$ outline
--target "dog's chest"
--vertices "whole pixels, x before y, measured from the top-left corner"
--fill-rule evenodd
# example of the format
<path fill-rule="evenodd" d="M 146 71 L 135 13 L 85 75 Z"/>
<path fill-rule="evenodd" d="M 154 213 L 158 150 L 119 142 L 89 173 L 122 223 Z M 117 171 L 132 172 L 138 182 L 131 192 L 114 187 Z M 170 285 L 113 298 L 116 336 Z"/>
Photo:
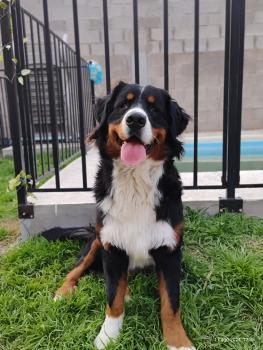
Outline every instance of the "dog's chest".
<path fill-rule="evenodd" d="M 166 222 L 156 220 L 156 215 L 155 208 L 159 203 L 161 196 L 157 188 L 158 182 L 163 172 L 163 163 L 150 160 L 145 161 L 135 168 L 125 166 L 118 160 L 114 162 L 114 168 L 112 178 L 112 189 L 110 194 L 99 204 L 105 215 L 101 235 L 101 239 L 103 243 L 110 243 L 115 246 L 126 251 L 130 258 L 130 268 L 143 267 L 153 263 L 149 255 L 149 250 L 164 245 L 175 247 L 175 236 L 173 228 Z"/>

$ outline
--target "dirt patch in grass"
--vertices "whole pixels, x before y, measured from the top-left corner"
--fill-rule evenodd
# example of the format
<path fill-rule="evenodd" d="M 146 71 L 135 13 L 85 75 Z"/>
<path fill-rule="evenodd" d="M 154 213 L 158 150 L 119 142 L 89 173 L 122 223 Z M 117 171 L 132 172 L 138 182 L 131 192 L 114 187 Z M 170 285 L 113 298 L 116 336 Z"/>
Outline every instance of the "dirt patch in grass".
<path fill-rule="evenodd" d="M 9 249 L 15 245 L 20 235 L 20 231 L 19 224 L 17 219 L 8 219 L 4 220 L 0 220 L 0 256 L 6 253 L 8 249 Z"/>
<path fill-rule="evenodd" d="M 251 237 L 247 238 L 246 243 L 248 247 L 252 250 L 261 251 L 263 252 L 263 237 Z M 263 231 L 263 228 L 262 229 Z"/>
<path fill-rule="evenodd" d="M 16 193 L 7 191 L 8 186 L 8 182 L 14 177 L 14 172 L 13 161 L 11 157 L 1 158 L 0 161 L 0 255 L 4 255 L 10 248 L 14 246 L 18 239 L 20 233 L 19 226 L 17 218 L 17 206 Z"/>

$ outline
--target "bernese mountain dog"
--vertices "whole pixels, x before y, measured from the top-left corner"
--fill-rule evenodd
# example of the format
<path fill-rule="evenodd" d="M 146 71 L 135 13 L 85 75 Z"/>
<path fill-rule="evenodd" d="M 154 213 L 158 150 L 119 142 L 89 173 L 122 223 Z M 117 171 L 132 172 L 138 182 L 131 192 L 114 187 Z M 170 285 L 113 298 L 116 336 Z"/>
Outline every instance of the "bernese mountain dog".
<path fill-rule="evenodd" d="M 91 239 L 76 266 L 67 276 L 62 286 L 57 292 L 55 299 L 74 290 L 80 276 L 101 258 L 107 289 L 107 303 L 105 320 L 93 344 L 99 349 L 104 349 L 110 341 L 116 340 L 120 333 L 124 317 L 124 302 L 128 287 L 127 277 L 130 270 L 154 265 L 158 275 L 161 306 L 161 318 L 164 337 L 169 350 L 191 350 L 195 349 L 185 332 L 181 320 L 179 302 L 181 266 L 181 250 L 184 226 L 183 222 L 182 183 L 175 165 L 175 158 L 180 158 L 183 152 L 183 145 L 177 138 L 185 129 L 189 120 L 189 116 L 166 91 L 149 85 L 144 87 L 139 85 L 120 82 L 109 95 L 98 101 L 97 108 L 98 125 L 90 136 L 90 140 L 95 140 L 100 156 L 100 162 L 96 177 L 94 190 L 97 206 L 96 235 Z"/>

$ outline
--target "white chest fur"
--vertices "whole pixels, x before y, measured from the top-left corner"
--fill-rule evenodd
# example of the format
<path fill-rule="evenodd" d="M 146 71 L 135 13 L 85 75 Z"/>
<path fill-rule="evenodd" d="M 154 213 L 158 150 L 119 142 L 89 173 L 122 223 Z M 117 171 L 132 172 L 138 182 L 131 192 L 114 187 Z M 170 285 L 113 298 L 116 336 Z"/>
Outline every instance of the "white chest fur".
<path fill-rule="evenodd" d="M 119 160 L 115 160 L 112 179 L 112 189 L 110 195 L 99 204 L 105 214 L 101 236 L 102 243 L 110 243 L 115 246 L 126 251 L 130 258 L 130 268 L 140 267 L 144 267 L 152 263 L 152 259 L 149 255 L 149 250 L 155 248 L 165 245 L 169 247 L 175 247 L 176 243 L 174 230 L 166 221 L 156 221 L 156 214 L 154 208 L 159 203 L 160 195 L 157 186 L 159 180 L 163 172 L 163 162 L 159 162 L 147 159 L 136 167 L 128 167 L 122 164 Z"/>

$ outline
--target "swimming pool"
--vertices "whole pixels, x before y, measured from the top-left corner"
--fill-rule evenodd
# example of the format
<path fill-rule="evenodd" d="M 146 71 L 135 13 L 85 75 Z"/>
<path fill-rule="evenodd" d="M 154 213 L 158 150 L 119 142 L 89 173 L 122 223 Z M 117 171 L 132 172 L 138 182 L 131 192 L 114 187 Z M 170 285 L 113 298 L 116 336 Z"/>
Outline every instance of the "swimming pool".
<path fill-rule="evenodd" d="M 210 158 L 215 158 L 222 157 L 222 153 L 223 145 L 222 141 L 210 141 L 205 142 L 198 142 L 198 156 L 200 159 L 209 157 Z M 262 157 L 263 162 L 263 140 L 241 140 L 241 158 L 245 157 L 254 158 L 258 158 Z M 194 143 L 185 142 L 184 146 L 185 150 L 185 154 L 184 157 L 185 159 L 189 158 L 193 158 L 194 154 Z"/>
<path fill-rule="evenodd" d="M 222 171 L 222 150 L 223 146 L 222 141 L 218 140 L 219 141 L 200 141 L 198 144 L 198 172 L 205 172 Z M 263 170 L 263 140 L 254 139 L 252 140 L 247 139 L 241 141 L 241 149 L 240 170 Z M 176 161 L 177 168 L 181 172 L 193 172 L 194 146 L 193 141 L 185 141 L 184 145 L 185 151 L 185 155 L 180 162 Z"/>

